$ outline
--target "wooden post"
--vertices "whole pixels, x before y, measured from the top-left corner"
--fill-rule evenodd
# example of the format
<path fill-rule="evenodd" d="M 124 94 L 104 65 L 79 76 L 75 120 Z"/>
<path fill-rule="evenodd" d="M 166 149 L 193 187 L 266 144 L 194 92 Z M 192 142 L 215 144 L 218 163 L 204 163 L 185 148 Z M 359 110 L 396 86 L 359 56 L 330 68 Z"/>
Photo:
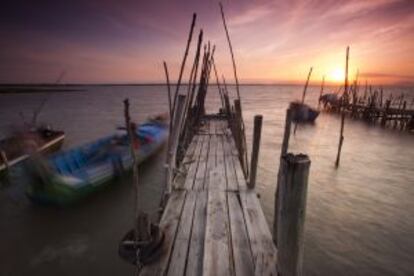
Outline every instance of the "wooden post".
<path fill-rule="evenodd" d="M 280 158 L 282 158 L 283 155 L 287 154 L 290 136 L 291 128 L 292 116 L 292 112 L 290 108 L 288 108 L 286 112 L 285 124 L 285 128 L 284 133 L 282 145 Z"/>
<path fill-rule="evenodd" d="M 235 99 L 234 102 L 235 107 L 236 119 L 237 130 L 239 133 L 237 134 L 239 141 L 239 147 L 240 161 L 241 161 L 245 177 L 247 179 L 249 172 L 247 156 L 247 151 L 246 147 L 247 147 L 246 141 L 244 124 L 242 114 L 241 103 L 239 99 Z"/>
<path fill-rule="evenodd" d="M 288 150 L 290 135 L 291 131 L 292 113 L 291 109 L 289 107 L 286 111 L 285 126 L 284 135 L 281 149 L 280 160 L 278 175 L 277 182 L 277 186 L 276 188 L 274 204 L 275 208 L 274 214 L 273 229 L 273 239 L 275 244 L 277 245 L 278 220 L 279 200 L 279 190 L 281 185 L 280 183 L 281 179 L 280 175 L 281 173 L 281 169 L 282 157 L 286 155 Z"/>
<path fill-rule="evenodd" d="M 339 167 L 341 151 L 344 138 L 343 134 L 344 128 L 345 117 L 345 113 L 344 111 L 342 112 L 341 121 L 340 135 L 339 142 L 337 156 L 335 164 L 336 168 L 338 168 Z"/>
<path fill-rule="evenodd" d="M 304 227 L 306 211 L 307 192 L 309 171 L 311 163 L 307 155 L 297 154 L 299 155 L 288 154 L 282 157 L 280 167 L 280 191 L 278 200 L 279 204 L 279 208 L 275 212 L 277 211 L 278 227 L 277 235 L 278 259 L 278 271 L 280 276 L 295 275 L 302 275 L 302 271 L 304 242 Z"/>
<path fill-rule="evenodd" d="M 176 165 L 176 156 L 179 143 L 180 132 L 182 119 L 184 112 L 186 97 L 185 95 L 179 95 L 177 101 L 176 109 L 174 113 L 173 122 L 172 132 L 171 137 L 171 144 L 168 150 L 168 161 L 167 176 L 166 191 L 167 197 L 171 193 L 173 176 Z"/>
<path fill-rule="evenodd" d="M 255 188 L 255 186 L 257 171 L 259 152 L 260 147 L 261 133 L 263 117 L 262 115 L 256 115 L 254 118 L 253 142 L 252 148 L 252 152 L 250 164 L 250 173 L 249 177 L 248 188 L 253 189 Z"/>

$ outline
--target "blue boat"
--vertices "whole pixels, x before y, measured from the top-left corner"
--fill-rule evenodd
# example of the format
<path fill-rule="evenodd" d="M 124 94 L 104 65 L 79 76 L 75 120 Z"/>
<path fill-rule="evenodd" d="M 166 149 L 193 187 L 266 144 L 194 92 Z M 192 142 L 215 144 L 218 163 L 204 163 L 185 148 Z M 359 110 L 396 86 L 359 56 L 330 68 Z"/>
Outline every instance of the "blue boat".
<path fill-rule="evenodd" d="M 110 184 L 112 179 L 131 169 L 133 164 L 133 160 L 130 147 L 129 138 L 126 131 L 122 129 L 122 133 L 115 134 L 99 139 L 95 141 L 69 150 L 55 154 L 46 160 L 36 159 L 31 159 L 30 169 L 36 180 L 28 186 L 27 194 L 34 202 L 62 205 L 67 205 L 73 203 L 98 190 Z M 160 149 L 167 139 L 168 131 L 167 125 L 160 121 L 148 121 L 138 127 L 135 131 L 135 140 L 134 147 L 138 163 L 141 163 Z"/>

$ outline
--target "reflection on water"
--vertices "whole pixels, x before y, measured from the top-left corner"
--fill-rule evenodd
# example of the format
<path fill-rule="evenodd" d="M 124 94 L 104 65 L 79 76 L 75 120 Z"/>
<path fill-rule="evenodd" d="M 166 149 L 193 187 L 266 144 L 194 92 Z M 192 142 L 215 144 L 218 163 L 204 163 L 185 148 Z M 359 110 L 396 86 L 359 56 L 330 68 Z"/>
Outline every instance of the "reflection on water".
<path fill-rule="evenodd" d="M 290 151 L 307 153 L 312 160 L 309 188 L 305 234 L 305 249 L 304 268 L 307 275 L 414 275 L 414 186 L 414 140 L 412 135 L 378 127 L 371 127 L 359 121 L 347 120 L 345 126 L 345 138 L 339 170 L 334 168 L 339 132 L 339 116 L 321 113 L 314 126 L 300 126 L 291 140 Z M 30 204 L 23 195 L 22 188 L 26 180 L 15 169 L 12 174 L 12 186 L 0 192 L 1 275 L 34 274 L 86 275 L 91 274 L 110 275 L 132 272 L 132 268 L 117 257 L 117 242 L 132 223 L 132 187 L 128 178 L 118 181 L 108 190 L 89 198 L 83 203 L 68 209 L 47 208 Z M 137 87 L 112 87 L 89 87 L 84 92 L 63 92 L 52 95 L 40 118 L 67 132 L 66 147 L 79 144 L 110 133 L 116 125 L 122 124 L 122 99 L 130 97 L 132 117 L 141 122 L 150 114 L 167 111 L 166 88 L 159 86 Z M 241 92 L 248 142 L 250 146 L 254 114 L 264 114 L 264 119 L 257 188 L 270 226 L 273 215 L 273 201 L 284 121 L 284 114 L 289 101 L 300 98 L 303 88 L 286 86 L 243 86 Z M 141 166 L 140 179 L 142 186 L 142 199 L 147 210 L 156 211 L 163 184 L 164 174 L 163 163 L 164 157 L 161 153 Z M 3 137 L 10 123 L 21 121 L 18 112 L 31 110 L 41 102 L 44 94 L 33 94 L 19 95 L 0 95 L 0 132 Z M 215 87 L 211 87 L 208 97 L 208 111 L 216 112 L 219 101 Z M 319 88 L 309 89 L 307 101 L 315 106 Z M 413 96 L 412 91 L 406 90 L 406 94 Z"/>

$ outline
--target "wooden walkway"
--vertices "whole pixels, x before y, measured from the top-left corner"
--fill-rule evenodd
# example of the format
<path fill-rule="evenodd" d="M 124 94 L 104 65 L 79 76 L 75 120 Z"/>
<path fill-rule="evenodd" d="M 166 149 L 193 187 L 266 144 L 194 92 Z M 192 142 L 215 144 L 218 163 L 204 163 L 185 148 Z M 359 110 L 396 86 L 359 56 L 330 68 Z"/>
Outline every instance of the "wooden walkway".
<path fill-rule="evenodd" d="M 254 190 L 248 189 L 238 157 L 238 153 L 233 138 L 227 125 L 227 121 L 215 118 L 206 120 L 198 133 L 194 136 L 190 145 L 180 166 L 180 172 L 173 182 L 173 189 L 160 222 L 160 227 L 164 230 L 165 237 L 160 258 L 155 262 L 143 267 L 139 275 L 273 275 L 277 275 L 276 260 L 277 252 L 275 247 L 259 201 Z"/>

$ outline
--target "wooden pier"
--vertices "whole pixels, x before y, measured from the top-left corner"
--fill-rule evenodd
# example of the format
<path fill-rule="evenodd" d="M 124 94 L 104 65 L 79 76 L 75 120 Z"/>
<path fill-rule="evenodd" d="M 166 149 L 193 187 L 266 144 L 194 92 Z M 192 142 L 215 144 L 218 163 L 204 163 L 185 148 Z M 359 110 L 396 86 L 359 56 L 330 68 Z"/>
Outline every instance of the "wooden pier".
<path fill-rule="evenodd" d="M 280 167 L 275 198 L 274 221 L 273 232 L 269 229 L 255 189 L 263 116 L 255 115 L 252 151 L 250 161 L 247 152 L 245 127 L 233 53 L 222 5 L 220 5 L 221 13 L 232 58 L 236 83 L 236 98 L 231 100 L 224 77 L 221 84 L 214 59 L 215 45 L 211 47 L 210 42 L 204 45 L 204 51 L 201 55 L 203 31 L 199 33 L 197 47 L 186 93 L 180 92 L 180 84 L 196 19 L 194 14 L 177 84 L 174 95 L 171 94 L 167 64 L 164 63 L 169 98 L 170 130 L 166 162 L 166 180 L 165 192 L 161 205 L 162 213 L 160 221 L 155 224 L 148 221 L 149 214 L 140 211 L 138 181 L 135 181 L 136 204 L 135 209 L 134 230 L 126 235 L 120 244 L 120 255 L 135 266 L 138 275 L 283 275 L 302 275 L 303 240 L 307 187 L 310 163 L 309 157 L 301 154 L 294 155 L 287 152 L 291 122 L 291 111 L 287 111 L 285 135 L 283 142 Z M 206 114 L 205 101 L 210 79 L 210 74 L 213 68 L 221 104 L 218 114 Z M 130 123 L 126 120 L 127 129 Z"/>
<path fill-rule="evenodd" d="M 146 275 L 277 275 L 277 251 L 259 201 L 256 192 L 248 188 L 238 156 L 238 152 L 227 121 L 221 117 L 203 117 L 202 125 L 194 136 L 179 167 L 179 177 L 175 178 L 170 196 L 160 222 L 160 227 L 164 232 L 165 238 L 162 248 L 161 257 L 155 262 L 143 267 L 141 274 Z"/>

